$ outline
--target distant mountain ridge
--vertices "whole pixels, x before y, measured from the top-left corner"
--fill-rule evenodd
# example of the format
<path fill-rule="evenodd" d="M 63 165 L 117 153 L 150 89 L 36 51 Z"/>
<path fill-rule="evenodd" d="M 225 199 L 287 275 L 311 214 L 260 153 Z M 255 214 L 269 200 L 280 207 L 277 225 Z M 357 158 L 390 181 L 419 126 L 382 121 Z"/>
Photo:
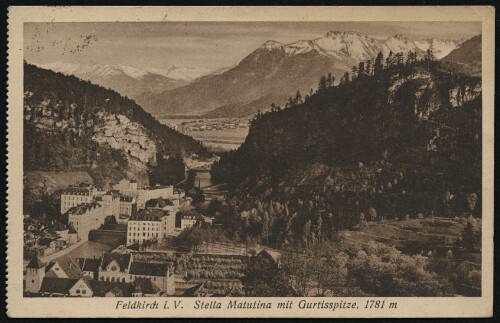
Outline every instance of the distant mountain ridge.
<path fill-rule="evenodd" d="M 480 34 L 468 40 L 452 51 L 448 55 L 442 59 L 443 63 L 451 69 L 461 73 L 467 74 L 473 76 L 481 76 L 482 66 L 482 38 Z"/>
<path fill-rule="evenodd" d="M 240 117 L 250 115 L 274 102 L 280 105 L 298 90 L 304 95 L 317 86 L 317 81 L 322 74 L 331 72 L 338 80 L 342 74 L 361 61 L 373 60 L 380 51 L 386 57 L 391 53 L 415 51 L 420 58 L 429 49 L 436 51 L 436 57 L 441 58 L 457 47 L 461 40 L 445 40 L 433 39 L 414 41 L 403 35 L 399 34 L 383 39 L 376 39 L 365 34 L 351 31 L 347 32 L 331 31 L 319 38 L 286 44 L 270 40 L 245 57 L 237 66 L 202 77 L 188 85 L 158 94 L 147 93 L 139 97 L 137 101 L 147 110 L 157 115 L 166 114 L 205 114 L 209 117 L 228 116 Z"/>
<path fill-rule="evenodd" d="M 183 86 L 196 79 L 211 72 L 211 70 L 205 68 L 185 67 L 172 65 L 166 69 L 154 68 L 146 68 L 142 69 L 119 64 L 79 64 L 58 62 L 42 64 L 36 63 L 33 64 L 39 67 L 68 75 L 72 75 L 82 79 L 104 87 L 113 89 L 123 95 L 133 99 L 146 92 L 151 93 L 159 93 L 179 87 Z"/>

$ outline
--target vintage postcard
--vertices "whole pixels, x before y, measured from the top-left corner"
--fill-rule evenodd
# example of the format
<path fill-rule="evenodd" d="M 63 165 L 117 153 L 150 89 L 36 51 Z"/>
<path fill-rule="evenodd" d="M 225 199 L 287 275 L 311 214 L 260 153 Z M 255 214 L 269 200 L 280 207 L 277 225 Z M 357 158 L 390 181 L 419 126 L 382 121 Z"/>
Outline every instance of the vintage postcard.
<path fill-rule="evenodd" d="M 493 278 L 494 8 L 484 6 L 392 7 L 13 7 L 8 12 L 8 315 L 12 317 L 298 317 L 490 317 L 493 312 Z"/>

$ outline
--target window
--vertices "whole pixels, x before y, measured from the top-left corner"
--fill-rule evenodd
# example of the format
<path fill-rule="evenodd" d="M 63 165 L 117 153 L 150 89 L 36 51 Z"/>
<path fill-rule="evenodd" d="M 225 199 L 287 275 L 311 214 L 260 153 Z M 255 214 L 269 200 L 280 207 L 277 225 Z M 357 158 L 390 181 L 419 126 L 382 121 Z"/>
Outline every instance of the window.
<path fill-rule="evenodd" d="M 86 294 L 86 290 L 82 290 L 82 294 Z"/>
<path fill-rule="evenodd" d="M 79 294 L 80 293 L 80 289 L 76 289 L 76 293 Z"/>
<path fill-rule="evenodd" d="M 35 280 L 30 281 L 33 283 L 35 283 Z"/>

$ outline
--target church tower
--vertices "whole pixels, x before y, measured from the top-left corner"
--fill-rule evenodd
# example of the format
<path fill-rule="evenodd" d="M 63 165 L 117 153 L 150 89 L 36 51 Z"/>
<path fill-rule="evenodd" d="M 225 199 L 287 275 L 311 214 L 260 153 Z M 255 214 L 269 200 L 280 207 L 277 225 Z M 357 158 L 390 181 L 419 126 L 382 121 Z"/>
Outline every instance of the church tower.
<path fill-rule="evenodd" d="M 45 265 L 37 255 L 35 255 L 28 264 L 26 268 L 27 272 L 26 273 L 26 279 L 25 292 L 34 293 L 39 293 L 41 286 L 45 273 Z"/>

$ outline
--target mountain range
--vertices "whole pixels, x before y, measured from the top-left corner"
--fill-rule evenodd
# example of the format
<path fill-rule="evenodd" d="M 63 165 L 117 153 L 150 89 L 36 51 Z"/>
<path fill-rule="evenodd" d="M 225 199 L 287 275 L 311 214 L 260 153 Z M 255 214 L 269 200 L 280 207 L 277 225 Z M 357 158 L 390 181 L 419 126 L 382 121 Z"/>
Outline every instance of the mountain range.
<path fill-rule="evenodd" d="M 75 76 L 99 85 L 110 88 L 134 100 L 146 110 L 157 116 L 169 114 L 202 115 L 209 118 L 218 117 L 244 117 L 251 116 L 259 110 L 266 110 L 271 103 L 282 105 L 299 90 L 303 97 L 317 87 L 319 78 L 330 72 L 338 81 L 342 75 L 360 62 L 374 59 L 380 51 L 386 58 L 391 53 L 407 53 L 411 51 L 422 57 L 429 48 L 435 57 L 448 62 L 448 66 L 472 75 L 480 74 L 480 61 L 464 63 L 458 62 L 470 54 L 458 55 L 462 51 L 480 51 L 480 39 L 460 49 L 463 39 L 436 39 L 412 40 L 405 35 L 397 34 L 384 39 L 379 39 L 354 31 L 343 32 L 337 31 L 330 31 L 323 36 L 312 40 L 303 40 L 288 44 L 285 44 L 271 40 L 266 42 L 247 56 L 234 66 L 216 71 L 200 68 L 172 67 L 163 70 L 150 68 L 140 69 L 122 65 L 81 65 L 61 63 L 39 64 L 40 67 Z M 453 51 L 457 51 L 450 59 L 446 59 Z"/>
<path fill-rule="evenodd" d="M 116 64 L 99 64 L 98 65 L 57 62 L 40 64 L 34 63 L 37 66 L 67 75 L 73 75 L 83 80 L 87 80 L 94 84 L 100 85 L 104 87 L 112 89 L 132 99 L 136 99 L 140 95 L 146 92 L 151 93 L 161 93 L 185 85 L 202 76 L 213 72 L 207 68 L 185 67 L 172 65 L 166 69 L 154 68 L 144 68 L 142 69 L 124 65 Z"/>
<path fill-rule="evenodd" d="M 232 116 L 239 117 L 252 115 L 259 109 L 267 108 L 273 102 L 279 105 L 283 104 L 287 98 L 298 90 L 304 95 L 309 93 L 311 88 L 316 88 L 320 76 L 331 72 L 338 80 L 342 74 L 361 61 L 373 60 L 380 51 L 386 57 L 391 53 L 415 51 L 420 58 L 429 49 L 433 50 L 437 59 L 444 57 L 459 45 L 462 41 L 433 39 L 414 41 L 403 35 L 399 34 L 383 39 L 377 39 L 358 32 L 344 32 L 332 31 L 317 39 L 299 41 L 289 44 L 284 44 L 270 40 L 244 58 L 239 64 L 223 72 L 202 77 L 185 86 L 159 93 L 144 93 L 136 101 L 153 114 L 203 114 L 208 117 Z"/>

